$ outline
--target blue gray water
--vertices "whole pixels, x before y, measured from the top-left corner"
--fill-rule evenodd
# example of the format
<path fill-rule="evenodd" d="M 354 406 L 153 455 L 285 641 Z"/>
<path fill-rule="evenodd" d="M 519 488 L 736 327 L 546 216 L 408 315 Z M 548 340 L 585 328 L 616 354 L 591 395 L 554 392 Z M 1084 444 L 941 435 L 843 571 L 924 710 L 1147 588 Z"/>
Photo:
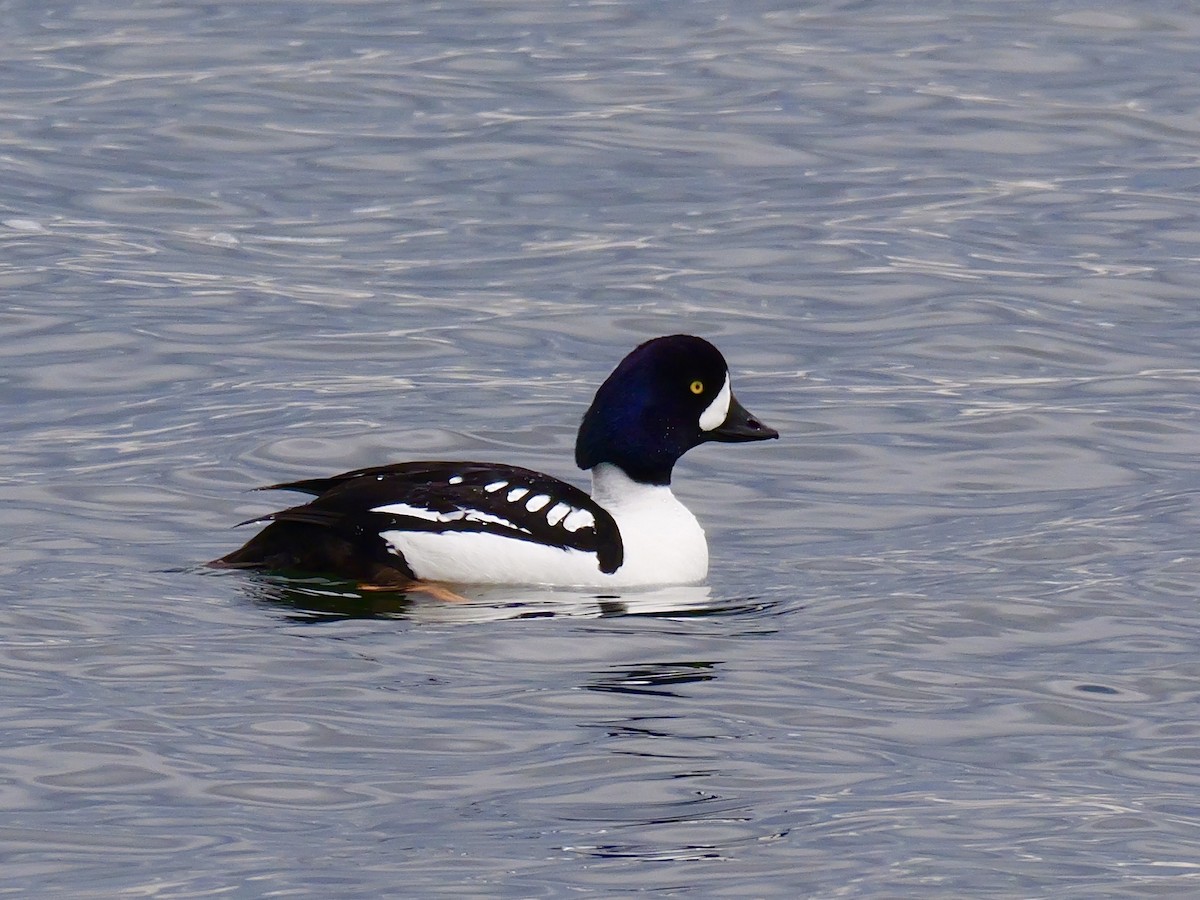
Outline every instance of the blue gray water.
<path fill-rule="evenodd" d="M 475 2 L 22 3 L 6 4 L 0 87 L 0 697 L 0 893 L 33 896 L 560 896 L 595 893 L 750 897 L 1193 897 L 1200 888 L 1200 555 L 1200 192 L 1200 10 L 1174 1 L 832 3 Z M 598 380 L 639 340 L 684 329 L 712 338 L 732 362 L 738 396 L 784 436 L 770 445 L 702 447 L 683 461 L 675 485 L 709 530 L 714 566 L 707 586 L 609 598 L 566 592 L 490 591 L 458 606 L 259 581 L 195 568 L 248 536 L 229 527 L 284 500 L 249 487 L 409 458 L 492 458 L 571 476 L 573 430 Z"/>

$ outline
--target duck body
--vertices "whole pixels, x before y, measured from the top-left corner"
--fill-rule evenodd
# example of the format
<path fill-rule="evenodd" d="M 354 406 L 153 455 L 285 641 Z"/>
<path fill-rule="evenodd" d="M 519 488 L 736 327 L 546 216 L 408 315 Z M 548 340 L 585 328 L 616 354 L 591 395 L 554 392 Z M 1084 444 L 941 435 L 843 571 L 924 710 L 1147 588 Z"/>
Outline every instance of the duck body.
<path fill-rule="evenodd" d="M 521 467 L 491 463 L 440 461 L 398 463 L 269 487 L 312 494 L 311 502 L 244 522 L 268 525 L 238 550 L 210 563 L 218 567 L 326 574 L 376 587 L 402 587 L 419 582 L 625 588 L 698 582 L 708 574 L 708 548 L 702 527 L 669 489 L 673 465 L 684 452 L 704 441 L 755 441 L 779 436 L 756 420 L 733 398 L 724 359 L 709 342 L 685 334 L 651 340 L 635 349 L 604 382 L 583 419 L 576 444 L 576 463 L 592 473 L 592 494 L 554 477 Z"/>

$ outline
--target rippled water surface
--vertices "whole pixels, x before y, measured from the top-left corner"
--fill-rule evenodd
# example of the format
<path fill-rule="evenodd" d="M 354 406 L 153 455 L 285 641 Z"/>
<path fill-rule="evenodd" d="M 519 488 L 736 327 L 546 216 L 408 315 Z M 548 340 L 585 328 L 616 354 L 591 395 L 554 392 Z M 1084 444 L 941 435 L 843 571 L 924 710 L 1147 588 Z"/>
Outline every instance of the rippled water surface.
<path fill-rule="evenodd" d="M 622 2 L 119 4 L 7 4 L 0 129 L 0 493 L 0 891 L 29 896 L 554 896 L 642 891 L 669 896 L 996 897 L 1194 896 L 1200 889 L 1200 558 L 1199 81 L 1200 11 L 1176 2 L 686 3 Z M 411 457 L 514 461 L 573 478 L 572 433 L 596 383 L 639 340 L 685 329 L 713 338 L 730 358 L 740 399 L 784 434 L 770 445 L 705 446 L 683 461 L 675 485 L 708 528 L 714 565 L 708 585 L 618 596 L 492 589 L 459 604 L 214 574 L 196 567 L 246 538 L 228 527 L 280 502 L 249 487 Z"/>

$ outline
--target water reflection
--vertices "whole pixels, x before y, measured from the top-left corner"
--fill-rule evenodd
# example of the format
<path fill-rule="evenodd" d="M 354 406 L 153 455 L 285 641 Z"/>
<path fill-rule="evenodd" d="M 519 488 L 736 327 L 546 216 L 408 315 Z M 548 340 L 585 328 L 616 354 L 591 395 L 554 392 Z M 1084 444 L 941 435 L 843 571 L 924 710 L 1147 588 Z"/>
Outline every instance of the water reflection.
<path fill-rule="evenodd" d="M 708 585 L 692 585 L 608 593 L 532 587 L 455 586 L 465 599 L 461 602 L 443 600 L 420 591 L 362 591 L 350 583 L 318 578 L 293 578 L 255 573 L 239 573 L 225 577 L 240 578 L 242 591 L 253 603 L 282 610 L 291 621 L 315 623 L 336 620 L 374 618 L 401 618 L 418 622 L 465 624 L 514 619 L 561 617 L 593 618 L 634 615 L 665 616 L 725 614 L 761 606 L 753 598 L 731 601 L 715 598 Z M 646 673 L 647 679 L 660 677 Z"/>
<path fill-rule="evenodd" d="M 716 680 L 716 669 L 721 663 L 717 661 L 685 661 L 674 662 L 650 663 L 619 667 L 610 672 L 598 673 L 596 679 L 583 686 L 588 690 L 619 693 L 642 694 L 677 697 L 682 695 L 670 688 L 679 685 Z"/>

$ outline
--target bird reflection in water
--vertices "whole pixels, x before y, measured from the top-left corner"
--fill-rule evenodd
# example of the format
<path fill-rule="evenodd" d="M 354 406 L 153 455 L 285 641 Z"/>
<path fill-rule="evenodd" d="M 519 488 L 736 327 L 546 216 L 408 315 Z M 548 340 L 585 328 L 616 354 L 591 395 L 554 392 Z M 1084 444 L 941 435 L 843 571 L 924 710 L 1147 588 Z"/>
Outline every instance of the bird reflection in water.
<path fill-rule="evenodd" d="M 272 575 L 260 575 L 239 579 L 239 586 L 252 602 L 284 611 L 293 621 L 314 622 L 369 618 L 397 618 L 434 623 L 472 623 L 522 618 L 577 617 L 596 618 L 610 616 L 645 615 L 666 617 L 728 614 L 762 606 L 753 599 L 726 600 L 714 598 L 707 584 L 624 591 L 619 593 L 533 587 L 455 586 L 464 599 L 455 603 L 424 592 L 361 591 L 351 582 L 339 582 L 318 578 L 290 578 Z"/>

